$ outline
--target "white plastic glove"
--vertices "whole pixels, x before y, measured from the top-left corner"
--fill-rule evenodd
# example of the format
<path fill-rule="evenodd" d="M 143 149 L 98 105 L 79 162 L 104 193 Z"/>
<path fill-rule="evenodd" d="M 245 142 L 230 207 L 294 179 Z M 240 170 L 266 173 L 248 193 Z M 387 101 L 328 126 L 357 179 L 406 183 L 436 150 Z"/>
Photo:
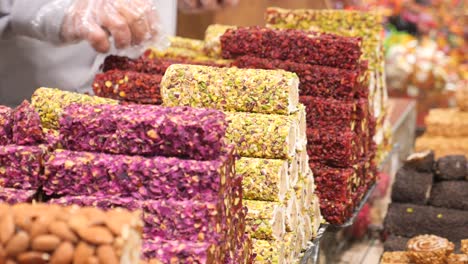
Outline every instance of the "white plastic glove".
<path fill-rule="evenodd" d="M 104 53 L 110 50 L 111 45 L 109 37 L 113 37 L 116 48 L 121 49 L 133 45 L 137 45 L 141 43 L 155 38 L 158 34 L 160 24 L 155 6 L 152 0 L 74 0 L 70 8 L 66 11 L 61 30 L 61 36 L 64 42 L 73 42 L 83 40 L 88 41 L 96 51 Z"/>
<path fill-rule="evenodd" d="M 239 0 L 178 0 L 178 8 L 182 11 L 188 13 L 195 13 L 205 11 L 210 11 L 217 10 L 221 8 L 230 6 L 234 6 L 238 4 Z"/>

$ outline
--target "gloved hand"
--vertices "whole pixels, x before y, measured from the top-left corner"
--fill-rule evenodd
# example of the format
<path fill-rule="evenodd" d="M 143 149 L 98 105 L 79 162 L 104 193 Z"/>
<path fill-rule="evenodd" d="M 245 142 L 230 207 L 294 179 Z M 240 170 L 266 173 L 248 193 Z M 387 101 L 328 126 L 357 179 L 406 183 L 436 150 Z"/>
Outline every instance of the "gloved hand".
<path fill-rule="evenodd" d="M 204 11 L 211 11 L 230 6 L 234 6 L 238 4 L 239 0 L 178 0 L 178 8 L 182 11 L 188 13 L 194 13 Z"/>
<path fill-rule="evenodd" d="M 75 0 L 66 12 L 61 29 L 61 36 L 64 42 L 72 42 L 82 40 L 87 40 L 93 47 L 96 51 L 106 53 L 110 48 L 110 36 L 114 37 L 115 46 L 119 49 L 138 44 L 156 37 L 158 33 L 159 21 L 155 6 L 152 0 Z"/>

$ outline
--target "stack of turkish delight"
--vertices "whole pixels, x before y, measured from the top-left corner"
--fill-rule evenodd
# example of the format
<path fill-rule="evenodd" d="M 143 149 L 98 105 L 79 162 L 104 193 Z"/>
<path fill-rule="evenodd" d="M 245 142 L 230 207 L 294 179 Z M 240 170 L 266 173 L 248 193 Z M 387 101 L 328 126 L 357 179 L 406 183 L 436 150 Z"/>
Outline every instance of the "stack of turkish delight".
<path fill-rule="evenodd" d="M 428 115 L 425 119 L 427 129 L 425 134 L 416 140 L 416 151 L 423 151 L 429 149 L 435 150 L 435 155 L 439 157 L 452 154 L 456 154 L 468 156 L 468 111 L 463 111 L 464 107 L 460 106 L 459 108 L 447 109 L 440 108 L 430 110 Z"/>
<path fill-rule="evenodd" d="M 0 202 L 14 203 L 23 202 L 30 202 L 35 198 L 37 189 L 41 186 L 40 178 L 43 167 L 43 160 L 48 148 L 45 135 L 43 133 L 39 115 L 31 105 L 25 100 L 21 105 L 14 109 L 9 108 L 4 106 L 0 106 Z"/>
<path fill-rule="evenodd" d="M 176 64 L 168 68 L 161 82 L 161 94 L 165 106 L 190 106 L 198 108 L 218 109 L 224 111 L 227 119 L 226 140 L 236 146 L 236 151 L 241 157 L 236 164 L 236 174 L 242 177 L 244 204 L 248 209 L 246 217 L 247 229 L 253 239 L 256 261 L 264 263 L 292 263 L 298 259 L 300 253 L 311 239 L 315 236 L 321 221 L 318 199 L 314 194 L 314 179 L 308 164 L 308 158 L 306 150 L 306 123 L 304 106 L 298 103 L 298 90 L 299 80 L 296 74 L 280 70 L 268 70 L 225 68 L 194 65 Z"/>
<path fill-rule="evenodd" d="M 367 63 L 361 60 L 361 39 L 292 29 L 283 30 L 255 27 L 240 28 L 228 29 L 221 39 L 222 54 L 224 58 L 235 59 L 233 65 L 242 68 L 280 69 L 296 73 L 300 80 L 299 89 L 300 101 L 306 108 L 306 123 L 307 153 L 310 158 L 309 163 L 314 175 L 323 215 L 329 223 L 342 224 L 349 218 L 367 190 L 375 182 L 374 169 L 375 145 L 373 141 L 375 126 L 375 119 L 369 105 L 367 81 Z"/>
<path fill-rule="evenodd" d="M 336 34 L 341 36 L 362 38 L 362 59 L 368 62 L 367 72 L 367 76 L 370 81 L 366 84 L 371 112 L 376 119 L 376 129 L 374 139 L 377 146 L 376 160 L 378 164 L 384 159 L 390 148 L 391 127 L 387 116 L 388 108 L 388 97 L 385 80 L 383 40 L 382 36 L 383 28 L 382 24 L 383 20 L 382 14 L 373 11 L 369 12 L 345 10 L 322 10 L 302 9 L 290 10 L 278 8 L 268 8 L 266 12 L 267 27 L 278 29 L 291 29 L 310 30 L 318 32 Z M 336 52 L 343 52 L 341 49 Z"/>
<path fill-rule="evenodd" d="M 435 160 L 434 152 L 428 151 L 411 155 L 404 165 L 397 173 L 392 192 L 392 202 L 389 206 L 384 225 L 388 237 L 384 245 L 385 251 L 402 251 L 409 238 L 417 235 L 432 234 L 446 238 L 455 243 L 467 238 L 468 230 L 468 161 L 463 155 L 449 155 Z"/>

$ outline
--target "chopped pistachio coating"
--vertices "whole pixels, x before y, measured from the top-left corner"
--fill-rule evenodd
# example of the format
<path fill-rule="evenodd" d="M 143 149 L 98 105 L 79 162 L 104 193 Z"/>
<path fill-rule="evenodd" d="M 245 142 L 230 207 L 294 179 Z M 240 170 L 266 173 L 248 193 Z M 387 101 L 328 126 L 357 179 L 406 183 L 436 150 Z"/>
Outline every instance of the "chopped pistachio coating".
<path fill-rule="evenodd" d="M 284 208 L 281 204 L 274 202 L 259 201 L 249 200 L 243 200 L 244 205 L 248 208 L 248 212 L 246 218 L 247 229 L 251 234 L 252 237 L 256 239 L 265 239 L 267 240 L 280 239 L 284 236 L 285 232 L 285 212 Z"/>
<path fill-rule="evenodd" d="M 170 37 L 170 47 L 181 48 L 195 51 L 201 53 L 203 52 L 204 45 L 204 41 L 196 39 L 185 38 L 181 37 L 173 36 L 174 37 Z"/>
<path fill-rule="evenodd" d="M 235 26 L 223 25 L 218 24 L 214 24 L 209 26 L 208 26 L 205 32 L 205 35 L 204 50 L 207 55 L 211 57 L 221 57 L 221 47 L 220 38 L 228 29 L 235 28 Z"/>
<path fill-rule="evenodd" d="M 300 227 L 299 219 L 300 211 L 300 206 L 299 206 L 295 191 L 293 189 L 288 195 L 288 196 L 285 203 L 286 203 L 286 229 L 288 232 L 295 231 Z"/>
<path fill-rule="evenodd" d="M 295 235 L 292 233 L 287 233 L 283 239 L 275 241 L 271 240 L 263 240 L 253 239 L 253 250 L 255 257 L 255 263 L 270 264 L 287 264 L 294 263 L 301 249 L 300 247 L 295 247 Z"/>
<path fill-rule="evenodd" d="M 297 111 L 298 105 L 298 88 L 299 80 L 296 74 L 280 70 L 241 69 L 235 68 L 223 68 L 195 65 L 174 64 L 168 68 L 161 82 L 161 91 L 164 104 L 168 106 L 189 106 L 201 108 L 210 108 L 227 111 L 235 111 L 270 114 L 289 114 Z"/>
<path fill-rule="evenodd" d="M 51 88 L 38 88 L 32 96 L 31 102 L 40 116 L 42 125 L 44 128 L 59 129 L 59 120 L 65 108 L 73 103 L 97 105 L 102 104 L 111 104 L 113 105 L 118 104 L 118 101 L 104 98 L 77 93 L 69 92 Z"/>
<path fill-rule="evenodd" d="M 243 157 L 267 158 L 274 159 L 289 159 L 295 156 L 295 152 L 297 125 L 291 116 L 273 115 L 245 113 L 240 112 L 236 113 L 230 112 L 226 112 L 226 118 L 228 125 L 226 132 L 226 138 L 228 142 L 236 146 L 238 154 Z"/>
<path fill-rule="evenodd" d="M 240 158 L 236 163 L 236 174 L 243 176 L 243 198 L 252 200 L 273 201 L 278 202 L 283 200 L 287 191 L 289 188 L 288 162 L 284 160 L 270 159 L 246 158 Z"/>

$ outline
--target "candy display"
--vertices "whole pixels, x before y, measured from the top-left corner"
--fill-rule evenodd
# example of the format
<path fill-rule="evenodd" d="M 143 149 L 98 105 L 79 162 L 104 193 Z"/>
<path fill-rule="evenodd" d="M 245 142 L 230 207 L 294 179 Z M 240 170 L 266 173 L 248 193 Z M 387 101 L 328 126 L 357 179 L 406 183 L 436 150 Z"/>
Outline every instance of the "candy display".
<path fill-rule="evenodd" d="M 398 171 L 396 175 L 395 183 L 393 184 L 391 197 L 393 202 L 398 202 L 418 204 L 422 205 L 427 204 L 431 194 L 431 190 L 433 182 L 433 174 L 429 172 L 419 172 L 415 170 L 404 167 Z"/>
<path fill-rule="evenodd" d="M 380 264 L 397 264 L 395 263 L 404 264 L 410 264 L 411 262 L 408 256 L 407 252 L 401 251 L 395 251 L 391 252 L 384 252 L 381 259 Z"/>
<path fill-rule="evenodd" d="M 30 146 L 9 145 L 5 146 L 0 146 L 0 186 L 8 188 L 20 188 L 26 190 L 36 190 L 41 184 L 40 178 L 42 171 L 42 164 L 47 148 L 44 146 Z"/>
<path fill-rule="evenodd" d="M 160 199 L 164 198 L 185 199 L 217 197 L 224 189 L 226 184 L 231 184 L 232 172 L 232 159 L 228 156 L 222 157 L 217 160 L 205 161 L 183 160 L 175 158 L 156 157 L 146 158 L 135 156 L 112 155 L 99 153 L 81 152 L 76 152 L 65 150 L 57 150 L 50 155 L 45 164 L 44 191 L 48 194 L 79 196 L 80 195 L 115 195 L 132 196 L 139 199 Z"/>
<path fill-rule="evenodd" d="M 45 128 L 58 129 L 59 127 L 59 120 L 65 108 L 70 105 L 75 103 L 92 105 L 101 104 L 118 104 L 118 101 L 83 94 L 75 93 L 49 88 L 38 88 L 31 97 L 31 103 L 39 114 L 41 119 L 42 126 Z"/>
<path fill-rule="evenodd" d="M 21 105 L 14 109 L 12 116 L 12 143 L 20 145 L 36 145 L 44 142 L 44 136 L 41 125 L 41 120 L 38 114 L 28 101 L 24 101 Z"/>
<path fill-rule="evenodd" d="M 468 137 L 468 112 L 463 112 L 456 109 L 431 109 L 429 113 L 425 120 L 427 128 L 426 134 L 429 136 L 458 137 Z"/>
<path fill-rule="evenodd" d="M 243 56 L 235 59 L 233 65 L 240 68 L 249 68 L 268 69 L 272 70 L 276 69 L 280 69 L 296 73 L 300 80 L 299 90 L 301 96 L 314 96 L 313 99 L 320 98 L 352 99 L 359 95 L 366 98 L 368 90 L 361 84 L 361 74 L 360 70 L 350 70 L 303 63 L 298 63 L 290 60 L 268 59 L 249 56 Z"/>
<path fill-rule="evenodd" d="M 235 28 L 235 26 L 222 25 L 218 24 L 215 24 L 208 26 L 205 32 L 204 47 L 204 52 L 210 56 L 213 57 L 221 57 L 221 46 L 220 39 L 223 34 L 229 29 Z"/>
<path fill-rule="evenodd" d="M 445 181 L 443 182 L 437 183 L 432 187 L 430 200 L 429 203 L 430 204 L 437 207 L 449 208 L 463 210 L 468 211 L 468 181 Z"/>
<path fill-rule="evenodd" d="M 274 242 L 266 240 L 254 240 L 253 246 L 253 250 L 255 253 L 255 263 L 290 263 L 294 262 L 295 256 L 298 254 L 291 245 L 293 242 L 293 234 L 287 234 L 289 238 L 285 239 L 281 242 Z"/>
<path fill-rule="evenodd" d="M 268 158 L 277 159 L 288 159 L 294 156 L 296 151 L 296 145 L 298 120 L 293 116 L 273 115 L 237 112 L 226 112 L 226 118 L 228 125 L 226 131 L 226 138 L 228 142 L 236 146 L 238 154 L 244 157 Z"/>
<path fill-rule="evenodd" d="M 138 72 L 112 70 L 101 74 L 97 74 L 94 80 L 93 87 L 94 93 L 99 96 L 124 101 L 151 104 L 160 104 L 162 103 L 159 85 L 161 83 L 162 75 L 140 73 Z"/>
<path fill-rule="evenodd" d="M 468 161 L 466 157 L 462 155 L 451 155 L 442 157 L 437 161 L 436 168 L 436 177 L 440 180 L 461 180 L 465 178 L 468 179 Z"/>
<path fill-rule="evenodd" d="M 26 190 L 10 188 L 6 188 L 0 187 L 0 202 L 5 203 L 12 204 L 23 203 L 32 202 L 36 194 L 36 190 Z"/>
<path fill-rule="evenodd" d="M 299 63 L 304 63 L 348 69 L 352 70 L 360 67 L 359 60 L 361 53 L 361 38 L 344 38 L 337 35 L 314 33 L 316 32 L 290 29 L 286 30 L 278 30 L 256 27 L 240 27 L 235 29 L 228 29 L 221 38 L 222 56 L 226 59 L 232 59 L 240 56 L 247 55 L 263 58 L 269 58 L 287 60 L 292 60 Z M 268 46 L 268 49 L 263 48 Z"/>
<path fill-rule="evenodd" d="M 0 106 L 0 145 L 6 145 L 10 143 L 11 143 L 12 137 L 12 126 L 11 128 L 12 109 L 8 107 L 4 106 Z"/>
<path fill-rule="evenodd" d="M 295 74 L 279 70 L 268 70 L 225 68 L 221 68 L 191 65 L 181 65 L 171 65 L 167 70 L 161 82 L 161 92 L 164 105 L 169 106 L 186 106 L 212 108 L 227 111 L 234 111 L 251 112 L 269 114 L 288 114 L 297 111 L 298 98 L 297 94 L 299 81 Z"/>
<path fill-rule="evenodd" d="M 286 215 L 285 208 L 281 204 L 273 202 L 258 201 L 250 200 L 244 200 L 244 204 L 248 209 L 248 213 L 246 217 L 247 225 L 249 226 L 252 237 L 256 239 L 270 240 L 274 240 L 276 239 L 281 240 L 284 235 L 286 231 Z"/>
<path fill-rule="evenodd" d="M 423 264 L 426 263 L 445 263 L 445 259 L 454 251 L 454 244 L 444 238 L 439 237 L 434 235 L 421 235 L 412 238 L 408 241 L 407 246 L 407 253 L 410 259 L 415 262 Z"/>
<path fill-rule="evenodd" d="M 35 204 L 37 205 L 23 204 L 11 206 L 0 204 L 2 229 L 0 241 L 3 250 L 2 261 L 17 263 L 80 263 L 87 260 L 94 262 L 119 263 L 138 263 L 141 244 L 141 222 L 137 216 L 121 209 L 108 212 L 104 212 L 94 208 L 60 207 L 55 205 Z"/>
<path fill-rule="evenodd" d="M 106 152 L 116 154 L 156 155 L 175 156 L 200 160 L 207 160 L 215 158 L 221 153 L 226 126 L 223 113 L 215 110 L 192 109 L 186 107 L 168 108 L 149 105 L 74 105 L 66 108 L 60 121 L 60 141 L 65 148 L 73 150 Z"/>

